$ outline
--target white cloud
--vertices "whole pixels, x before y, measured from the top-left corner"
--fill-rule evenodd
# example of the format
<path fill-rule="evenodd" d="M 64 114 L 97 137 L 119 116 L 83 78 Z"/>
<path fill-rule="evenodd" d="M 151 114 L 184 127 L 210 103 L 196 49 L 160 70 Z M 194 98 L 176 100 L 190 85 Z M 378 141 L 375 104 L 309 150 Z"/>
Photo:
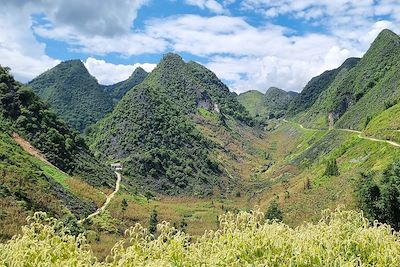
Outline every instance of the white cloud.
<path fill-rule="evenodd" d="M 17 80 L 24 82 L 28 81 L 37 75 L 54 66 L 60 62 L 46 55 L 45 50 L 45 45 L 37 41 L 29 28 L 31 24 L 30 15 L 29 17 L 30 12 L 23 8 L 18 9 L 13 6 L 9 6 L 5 2 L 0 11 L 0 65 L 11 67 L 13 76 L 14 75 Z"/>
<path fill-rule="evenodd" d="M 148 72 L 151 72 L 156 66 L 156 64 L 146 63 L 136 63 L 132 65 L 115 64 L 109 63 L 103 60 L 99 60 L 93 57 L 89 57 L 83 62 L 90 74 L 96 77 L 100 84 L 108 85 L 118 83 L 116 82 L 122 81 L 127 79 L 137 67 L 141 67 Z"/>
<path fill-rule="evenodd" d="M 43 14 L 47 22 L 33 25 L 32 30 L 41 37 L 63 41 L 69 44 L 69 49 L 92 55 L 105 55 L 109 53 L 117 53 L 127 57 L 149 53 L 163 53 L 167 51 L 183 52 L 202 57 L 204 62 L 222 78 L 229 82 L 235 90 L 254 89 L 264 90 L 270 86 L 277 86 L 285 89 L 299 91 L 310 78 L 324 71 L 339 66 L 348 56 L 361 56 L 381 29 L 388 28 L 397 31 L 400 11 L 399 0 L 368 0 L 352 1 L 346 0 L 330 1 L 300 0 L 296 1 L 282 0 L 242 0 L 241 5 L 246 12 L 257 12 L 264 15 L 267 22 L 256 26 L 247 22 L 247 17 L 230 17 L 227 8 L 236 0 L 184 0 L 187 3 L 220 15 L 205 17 L 194 15 L 179 15 L 162 18 L 151 18 L 143 22 L 144 26 L 140 29 L 133 28 L 138 9 L 151 0 L 121 1 L 117 5 L 112 1 L 100 1 L 90 0 L 82 4 L 77 0 L 65 0 L 55 1 L 39 0 L 33 5 L 26 1 L 2 0 L 15 7 L 9 14 L 20 14 L 22 18 L 15 18 L 3 12 L 0 21 L 4 21 L 0 34 L 0 55 L 10 63 L 14 57 L 20 62 L 14 64 L 21 75 L 27 76 L 53 65 L 58 62 L 45 55 L 45 47 L 36 40 L 31 31 L 32 22 L 30 18 L 30 14 Z M 133 70 L 131 65 L 115 65 L 91 58 L 87 58 L 86 63 L 91 72 L 103 83 L 111 83 L 127 78 Z M 300 20 L 304 23 L 325 28 L 325 33 L 299 33 L 294 29 L 268 23 L 268 17 L 284 15 L 289 19 Z M 23 68 L 23 60 L 29 63 L 29 68 Z M 374 16 L 386 16 L 379 20 Z M 92 8 L 95 2 L 98 8 Z M 26 46 L 27 42 L 33 46 Z"/>
<path fill-rule="evenodd" d="M 225 9 L 224 8 L 222 4 L 215 0 L 185 0 L 185 2 L 186 4 L 196 6 L 202 9 L 207 9 L 214 13 L 219 14 L 227 13 L 229 12 Z M 227 3 L 222 3 L 225 4 L 229 4 L 229 2 Z"/>

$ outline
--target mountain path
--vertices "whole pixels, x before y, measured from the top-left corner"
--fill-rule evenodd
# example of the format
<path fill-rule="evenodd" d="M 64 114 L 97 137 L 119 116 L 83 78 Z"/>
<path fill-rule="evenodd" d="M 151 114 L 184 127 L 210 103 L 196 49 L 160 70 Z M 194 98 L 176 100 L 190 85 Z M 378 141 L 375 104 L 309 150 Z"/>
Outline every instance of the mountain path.
<path fill-rule="evenodd" d="M 65 174 L 65 175 L 69 175 L 63 171 L 56 166 L 49 162 L 46 157 L 41 151 L 37 149 L 33 146 L 26 140 L 17 133 L 15 131 L 12 135 L 12 137 L 17 144 L 26 152 L 32 156 L 43 162 L 52 167 Z"/>
<path fill-rule="evenodd" d="M 400 144 L 396 142 L 387 140 L 380 139 L 364 136 L 363 136 L 361 131 L 354 130 L 350 129 L 333 129 L 335 130 L 344 131 L 358 134 L 358 138 L 372 141 L 377 142 L 381 142 L 386 143 L 395 147 L 400 147 Z M 295 122 L 291 122 L 299 125 L 302 129 L 311 130 L 318 130 L 320 129 L 316 129 L 306 128 L 301 124 Z M 285 119 L 283 119 L 283 121 L 288 123 L 290 122 Z"/>
<path fill-rule="evenodd" d="M 34 147 L 26 140 L 17 133 L 15 131 L 12 135 L 12 137 L 20 147 L 24 150 L 29 154 L 33 156 L 43 162 L 54 167 L 56 167 L 54 165 L 49 162 L 43 153 Z"/>
<path fill-rule="evenodd" d="M 120 184 L 122 177 L 120 173 L 116 172 L 115 173 L 117 177 L 115 188 L 115 190 L 109 195 L 108 195 L 106 200 L 104 204 L 93 213 L 89 215 L 85 218 L 78 221 L 78 223 L 82 223 L 87 220 L 99 214 L 105 210 L 120 188 Z"/>

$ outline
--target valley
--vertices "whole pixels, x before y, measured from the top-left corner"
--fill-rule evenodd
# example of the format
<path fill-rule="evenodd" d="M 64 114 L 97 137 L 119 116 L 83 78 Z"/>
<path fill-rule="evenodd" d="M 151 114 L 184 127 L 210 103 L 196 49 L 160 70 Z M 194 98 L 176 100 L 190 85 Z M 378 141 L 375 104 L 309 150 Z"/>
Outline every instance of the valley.
<path fill-rule="evenodd" d="M 209 242 L 223 243 L 240 233 L 253 237 L 263 235 L 258 229 L 263 228 L 271 235 L 276 231 L 285 235 L 315 229 L 338 230 L 330 222 L 338 222 L 341 231 L 342 224 L 354 228 L 382 230 L 371 223 L 375 220 L 385 224 L 385 238 L 391 238 L 391 229 L 399 230 L 400 224 L 400 113 L 400 36 L 389 30 L 383 30 L 361 58 L 348 58 L 338 69 L 328 70 L 310 80 L 299 94 L 272 86 L 264 94 L 253 89 L 237 96 L 210 70 L 197 62 L 184 60 L 179 54 L 166 53 L 150 73 L 139 67 L 125 80 L 108 86 L 99 84 L 80 60 L 64 61 L 25 84 L 16 81 L 8 68 L 0 66 L 0 240 L 4 246 L 33 241 L 42 230 L 49 238 L 70 247 L 77 255 L 99 264 L 123 259 L 131 244 L 136 244 L 142 261 L 156 256 L 156 252 L 146 256 L 144 251 L 166 246 L 169 240 L 181 249 Z M 109 165 L 118 162 L 125 166 L 116 172 Z M 88 250 L 81 250 L 80 241 L 87 245 Z M 338 209 L 329 216 L 324 210 Z M 127 241 L 127 234 L 135 237 Z M 265 253 L 257 250 L 255 256 Z"/>

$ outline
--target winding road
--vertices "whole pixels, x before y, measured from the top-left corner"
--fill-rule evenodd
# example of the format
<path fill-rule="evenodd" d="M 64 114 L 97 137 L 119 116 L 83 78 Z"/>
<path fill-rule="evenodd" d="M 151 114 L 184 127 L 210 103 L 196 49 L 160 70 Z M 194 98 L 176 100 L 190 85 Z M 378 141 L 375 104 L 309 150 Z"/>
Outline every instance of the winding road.
<path fill-rule="evenodd" d="M 89 215 L 85 218 L 78 221 L 78 223 L 82 223 L 87 220 L 99 214 L 105 210 L 111 201 L 114 197 L 117 192 L 119 191 L 120 187 L 120 183 L 122 178 L 120 173 L 116 172 L 115 173 L 117 177 L 115 188 L 115 190 L 109 195 L 108 195 L 106 200 L 104 204 L 93 213 Z"/>
<path fill-rule="evenodd" d="M 363 136 L 361 131 L 354 130 L 348 129 L 333 129 L 335 130 L 344 131 L 358 134 L 358 138 L 372 141 L 376 142 L 380 142 L 389 144 L 395 147 L 400 147 L 400 144 L 393 141 L 386 140 Z M 303 127 L 303 125 L 295 122 L 291 122 L 292 123 L 294 123 L 300 126 L 300 128 L 308 130 L 320 130 L 318 129 L 312 129 Z M 286 119 L 283 119 L 283 121 L 289 123 Z"/>
<path fill-rule="evenodd" d="M 350 132 L 355 133 L 357 133 L 359 138 L 376 142 L 382 142 L 387 143 L 391 145 L 396 147 L 400 147 L 400 144 L 393 141 L 386 140 L 373 138 L 371 137 L 363 136 L 361 131 L 359 131 L 348 129 L 337 129 L 337 130 Z"/>

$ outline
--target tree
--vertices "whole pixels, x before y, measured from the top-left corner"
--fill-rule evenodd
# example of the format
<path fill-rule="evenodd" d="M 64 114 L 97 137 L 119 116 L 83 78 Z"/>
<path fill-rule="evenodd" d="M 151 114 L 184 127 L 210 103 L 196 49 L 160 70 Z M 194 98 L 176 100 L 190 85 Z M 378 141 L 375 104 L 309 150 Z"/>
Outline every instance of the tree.
<path fill-rule="evenodd" d="M 360 207 L 371 220 L 376 220 L 391 225 L 394 229 L 399 230 L 400 228 L 400 160 L 397 160 L 388 167 L 384 172 L 381 179 L 376 178 L 371 174 L 367 175 L 363 174 L 359 182 L 357 193 Z"/>
<path fill-rule="evenodd" d="M 183 217 L 181 221 L 180 222 L 180 226 L 179 224 L 180 231 L 184 232 L 185 234 L 187 230 L 187 225 L 188 225 L 184 217 Z"/>
<path fill-rule="evenodd" d="M 153 209 L 152 213 L 149 220 L 149 229 L 148 227 L 149 233 L 154 235 L 156 233 L 158 221 L 158 217 L 157 210 L 155 209 Z"/>
<path fill-rule="evenodd" d="M 123 212 L 125 212 L 128 206 L 128 204 L 125 198 L 121 201 L 121 208 Z"/>
<path fill-rule="evenodd" d="M 283 220 L 283 216 L 282 212 L 279 207 L 277 202 L 274 200 L 269 206 L 265 215 L 265 218 L 269 220 L 275 220 L 280 222 Z"/>
<path fill-rule="evenodd" d="M 331 159 L 327 161 L 327 163 L 325 173 L 326 176 L 338 176 L 339 174 L 339 172 L 337 164 L 336 159 Z"/>

